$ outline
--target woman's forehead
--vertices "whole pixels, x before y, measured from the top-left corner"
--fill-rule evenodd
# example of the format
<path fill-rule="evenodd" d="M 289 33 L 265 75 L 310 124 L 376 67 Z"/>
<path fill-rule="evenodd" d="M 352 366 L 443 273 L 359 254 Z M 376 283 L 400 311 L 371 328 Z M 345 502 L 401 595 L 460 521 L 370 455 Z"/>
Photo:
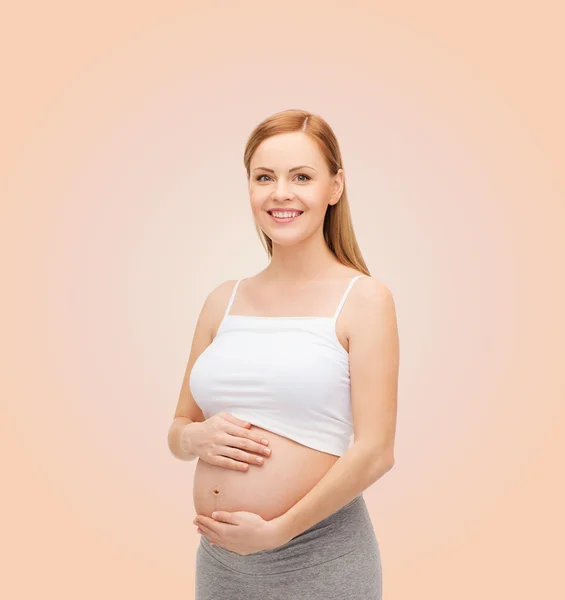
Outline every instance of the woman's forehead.
<path fill-rule="evenodd" d="M 280 167 L 290 169 L 298 165 L 311 165 L 318 170 L 320 166 L 323 158 L 317 145 L 310 137 L 301 132 L 292 132 L 294 133 L 279 134 L 266 139 L 257 147 L 251 161 L 251 167 L 255 168 L 260 165 L 270 168 Z"/>

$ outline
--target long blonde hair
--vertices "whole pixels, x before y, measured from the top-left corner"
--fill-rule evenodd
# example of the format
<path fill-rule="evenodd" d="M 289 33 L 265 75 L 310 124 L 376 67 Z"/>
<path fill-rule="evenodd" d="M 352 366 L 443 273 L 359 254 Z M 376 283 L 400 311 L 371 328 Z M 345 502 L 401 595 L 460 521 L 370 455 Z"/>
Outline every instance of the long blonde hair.
<path fill-rule="evenodd" d="M 274 114 L 262 121 L 251 133 L 246 144 L 244 155 L 244 165 L 246 169 L 248 181 L 250 176 L 250 163 L 253 155 L 260 143 L 269 138 L 278 134 L 301 131 L 310 136 L 318 145 L 325 159 L 331 174 L 335 175 L 342 166 L 342 157 L 337 139 L 333 131 L 327 122 L 319 116 L 303 110 L 295 109 L 288 109 Z M 325 240 L 329 248 L 341 263 L 347 266 L 355 268 L 366 275 L 370 274 L 359 248 L 353 228 L 346 188 L 344 183 L 343 193 L 336 204 L 328 206 L 324 219 L 323 230 Z M 255 227 L 262 244 L 271 258 L 272 255 L 272 241 L 255 223 Z"/>

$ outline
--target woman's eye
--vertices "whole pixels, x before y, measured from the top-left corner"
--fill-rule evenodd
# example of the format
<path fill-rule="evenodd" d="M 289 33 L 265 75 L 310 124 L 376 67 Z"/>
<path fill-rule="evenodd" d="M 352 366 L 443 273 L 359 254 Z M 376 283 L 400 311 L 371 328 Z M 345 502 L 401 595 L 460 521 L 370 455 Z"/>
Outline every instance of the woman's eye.
<path fill-rule="evenodd" d="M 298 175 L 296 176 L 299 177 L 301 176 L 306 178 L 306 180 L 300 180 L 302 181 L 306 181 L 311 179 L 311 177 L 303 173 L 296 174 Z M 264 177 L 269 177 L 269 176 L 264 174 L 256 177 L 256 180 L 259 181 L 265 181 L 260 178 Z"/>

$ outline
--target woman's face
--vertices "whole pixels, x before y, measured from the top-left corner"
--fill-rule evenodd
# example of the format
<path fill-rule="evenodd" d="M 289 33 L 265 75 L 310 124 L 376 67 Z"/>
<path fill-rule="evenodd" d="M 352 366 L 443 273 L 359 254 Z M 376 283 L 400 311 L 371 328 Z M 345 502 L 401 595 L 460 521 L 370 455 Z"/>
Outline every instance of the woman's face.
<path fill-rule="evenodd" d="M 293 244 L 308 237 L 322 227 L 328 205 L 336 203 L 342 195 L 344 176 L 341 168 L 335 176 L 331 175 L 323 157 L 315 141 L 301 131 L 276 135 L 265 140 L 258 146 L 252 157 L 250 165 L 249 193 L 252 212 L 257 225 L 275 243 L 284 245 Z M 290 219 L 271 215 L 272 210 L 281 212 L 302 211 L 299 217 Z"/>

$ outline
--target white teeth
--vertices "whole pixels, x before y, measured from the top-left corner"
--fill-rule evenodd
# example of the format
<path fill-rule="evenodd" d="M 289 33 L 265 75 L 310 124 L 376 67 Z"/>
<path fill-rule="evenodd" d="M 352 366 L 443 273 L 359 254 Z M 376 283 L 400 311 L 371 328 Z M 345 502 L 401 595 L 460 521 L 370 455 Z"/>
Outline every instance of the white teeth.
<path fill-rule="evenodd" d="M 298 216 L 298 215 L 302 213 L 298 212 L 284 212 L 272 211 L 271 214 L 276 217 L 279 218 L 286 218 Z"/>

